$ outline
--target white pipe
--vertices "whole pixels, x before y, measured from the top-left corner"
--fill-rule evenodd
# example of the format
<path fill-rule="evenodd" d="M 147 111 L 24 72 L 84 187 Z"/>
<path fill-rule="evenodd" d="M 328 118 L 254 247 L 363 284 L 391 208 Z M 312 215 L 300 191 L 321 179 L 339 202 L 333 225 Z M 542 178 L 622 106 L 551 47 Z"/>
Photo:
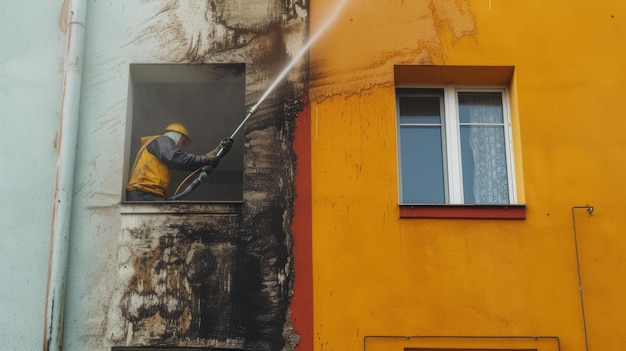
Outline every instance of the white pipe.
<path fill-rule="evenodd" d="M 56 171 L 55 194 L 53 208 L 48 276 L 44 330 L 43 351 L 58 351 L 62 350 L 63 325 L 70 232 L 73 190 L 79 116 L 79 107 L 81 87 L 86 9 L 86 0 L 70 0 L 67 18 L 66 44 L 63 87 L 61 104 L 60 127 L 58 135 L 58 151 Z"/>

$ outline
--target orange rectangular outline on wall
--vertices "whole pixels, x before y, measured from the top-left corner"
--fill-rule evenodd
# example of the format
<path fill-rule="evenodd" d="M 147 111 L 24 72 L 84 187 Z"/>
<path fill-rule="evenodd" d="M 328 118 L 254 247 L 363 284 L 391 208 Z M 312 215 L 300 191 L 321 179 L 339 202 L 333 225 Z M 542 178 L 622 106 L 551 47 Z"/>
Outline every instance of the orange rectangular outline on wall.
<path fill-rule="evenodd" d="M 560 341 L 558 337 L 554 336 L 366 336 L 364 339 L 364 351 L 482 351 L 486 350 L 493 351 L 560 351 Z"/>

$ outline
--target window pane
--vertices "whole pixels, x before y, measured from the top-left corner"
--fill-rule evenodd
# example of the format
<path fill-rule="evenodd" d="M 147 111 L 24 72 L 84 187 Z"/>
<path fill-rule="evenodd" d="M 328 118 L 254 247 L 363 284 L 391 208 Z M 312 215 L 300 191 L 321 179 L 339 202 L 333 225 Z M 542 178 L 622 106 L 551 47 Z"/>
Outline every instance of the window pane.
<path fill-rule="evenodd" d="M 401 151 L 401 161 L 402 203 L 406 204 L 415 203 L 427 203 L 436 204 L 445 203 L 445 195 L 442 148 L 442 136 L 441 127 L 403 127 L 400 129 Z"/>
<path fill-rule="evenodd" d="M 503 124 L 503 113 L 501 92 L 464 92 L 458 94 L 459 104 L 459 117 L 460 123 L 492 123 Z"/>
<path fill-rule="evenodd" d="M 503 126 L 461 126 L 461 144 L 464 204 L 506 204 L 510 202 L 508 184 L 508 175 L 506 155 L 506 146 Z"/>
<path fill-rule="evenodd" d="M 400 122 L 402 124 L 412 123 L 427 124 L 440 124 L 441 119 L 440 114 L 440 98 L 437 96 L 413 96 L 409 97 L 401 97 L 399 102 Z"/>

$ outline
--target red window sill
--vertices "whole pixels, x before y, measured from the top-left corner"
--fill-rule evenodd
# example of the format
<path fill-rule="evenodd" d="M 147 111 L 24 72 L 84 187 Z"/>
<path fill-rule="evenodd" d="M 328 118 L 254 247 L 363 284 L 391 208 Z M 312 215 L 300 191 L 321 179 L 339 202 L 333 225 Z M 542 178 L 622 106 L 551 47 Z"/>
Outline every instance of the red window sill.
<path fill-rule="evenodd" d="M 400 218 L 445 218 L 468 219 L 525 219 L 526 205 L 510 204 L 508 205 L 400 205 Z"/>

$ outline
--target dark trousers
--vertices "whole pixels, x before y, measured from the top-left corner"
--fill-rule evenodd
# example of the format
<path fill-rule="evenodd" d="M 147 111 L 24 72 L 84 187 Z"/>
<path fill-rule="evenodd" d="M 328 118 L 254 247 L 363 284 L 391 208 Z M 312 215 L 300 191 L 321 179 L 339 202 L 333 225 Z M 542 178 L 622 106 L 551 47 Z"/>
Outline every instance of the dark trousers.
<path fill-rule="evenodd" d="M 165 201 L 167 200 L 163 197 L 159 195 L 151 193 L 135 190 L 133 191 L 128 191 L 127 194 L 126 200 L 129 201 Z"/>

